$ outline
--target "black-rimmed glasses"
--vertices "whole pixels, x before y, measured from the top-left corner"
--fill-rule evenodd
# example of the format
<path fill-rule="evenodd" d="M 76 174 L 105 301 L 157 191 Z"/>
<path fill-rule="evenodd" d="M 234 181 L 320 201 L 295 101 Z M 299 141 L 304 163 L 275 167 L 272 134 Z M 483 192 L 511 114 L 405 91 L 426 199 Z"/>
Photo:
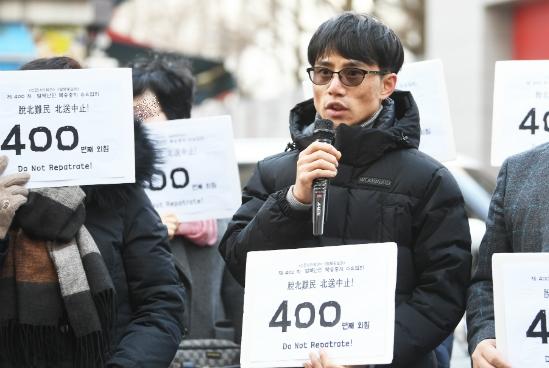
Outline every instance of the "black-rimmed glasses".
<path fill-rule="evenodd" d="M 389 73 L 386 71 L 374 71 L 351 67 L 344 68 L 339 71 L 334 71 L 325 67 L 311 67 L 306 69 L 310 79 L 315 85 L 327 85 L 332 79 L 334 74 L 338 74 L 340 81 L 345 85 L 351 87 L 357 86 L 361 84 L 367 74 L 383 75 Z"/>

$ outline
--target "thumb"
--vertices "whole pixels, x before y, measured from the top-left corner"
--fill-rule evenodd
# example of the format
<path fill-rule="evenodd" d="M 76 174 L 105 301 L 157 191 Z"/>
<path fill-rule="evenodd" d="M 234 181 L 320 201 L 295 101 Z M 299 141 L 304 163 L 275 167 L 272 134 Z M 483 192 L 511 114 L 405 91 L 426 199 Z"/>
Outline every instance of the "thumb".
<path fill-rule="evenodd" d="M 1 155 L 0 158 L 0 176 L 4 172 L 8 164 L 8 157 L 5 155 Z"/>

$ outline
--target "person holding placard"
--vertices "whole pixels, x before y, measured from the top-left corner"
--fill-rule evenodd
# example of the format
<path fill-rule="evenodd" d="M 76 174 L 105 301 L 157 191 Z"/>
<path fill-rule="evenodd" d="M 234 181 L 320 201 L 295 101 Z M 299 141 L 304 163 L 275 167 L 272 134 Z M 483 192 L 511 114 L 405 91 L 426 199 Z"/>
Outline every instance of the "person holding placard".
<path fill-rule="evenodd" d="M 184 321 L 188 330 L 174 361 L 181 365 L 192 353 L 193 340 L 206 339 L 228 340 L 226 350 L 232 345 L 234 351 L 239 349 L 241 333 L 243 301 L 243 289 L 230 274 L 217 250 L 220 238 L 227 225 L 227 220 L 217 220 L 213 219 L 190 222 L 181 222 L 174 213 L 160 213 L 161 217 L 168 230 L 172 250 L 176 267 L 189 295 L 186 304 Z M 132 68 L 134 99 L 134 109 L 138 117 L 148 124 L 157 121 L 184 119 L 190 118 L 194 92 L 195 82 L 187 61 L 180 58 L 164 58 L 157 56 L 149 60 L 138 61 L 130 64 Z M 211 347 L 219 343 L 214 341 L 196 343 Z"/>
<path fill-rule="evenodd" d="M 437 367 L 433 350 L 455 329 L 465 310 L 465 295 L 470 273 L 470 235 L 462 195 L 453 177 L 443 165 L 418 150 L 420 135 L 419 114 L 411 93 L 395 90 L 396 79 L 404 58 L 401 42 L 394 32 L 378 20 L 368 15 L 346 12 L 328 20 L 317 29 L 308 45 L 308 59 L 311 67 L 306 70 L 313 84 L 313 99 L 298 104 L 290 112 L 290 131 L 293 141 L 289 151 L 266 158 L 259 162 L 253 175 L 243 190 L 243 204 L 234 216 L 219 248 L 233 274 L 244 284 L 247 253 L 251 251 L 360 243 L 396 242 L 398 246 L 398 260 L 393 367 Z M 326 222 L 323 236 L 312 236 L 311 204 L 313 179 L 329 178 Z M 335 126 L 335 145 L 313 141 L 312 132 L 315 119 L 331 119 Z"/>
<path fill-rule="evenodd" d="M 492 275 L 492 255 L 497 253 L 536 252 L 547 252 L 549 243 L 549 203 L 547 199 L 547 173 L 549 173 L 549 144 L 546 143 L 530 150 L 510 157 L 503 164 L 498 175 L 496 187 L 491 201 L 486 228 L 486 232 L 479 248 L 478 262 L 475 266 L 471 285 L 468 290 L 467 311 L 468 342 L 474 368 L 506 368 L 510 367 L 498 350 L 495 337 L 494 305 Z"/>
<path fill-rule="evenodd" d="M 138 120 L 134 122 L 136 183 L 112 185 L 97 185 L 31 189 L 28 194 L 28 200 L 17 210 L 6 239 L 1 244 L 0 254 L 6 253 L 0 263 L 0 366 L 8 368 L 83 367 L 168 367 L 183 335 L 181 312 L 185 295 L 176 273 L 169 248 L 166 230 L 143 190 L 142 185 L 152 175 L 155 159 L 154 149 Z M 81 69 L 78 62 L 65 56 L 31 61 L 23 66 L 21 70 Z M 12 188 L 10 192 L 24 194 L 20 189 Z"/>

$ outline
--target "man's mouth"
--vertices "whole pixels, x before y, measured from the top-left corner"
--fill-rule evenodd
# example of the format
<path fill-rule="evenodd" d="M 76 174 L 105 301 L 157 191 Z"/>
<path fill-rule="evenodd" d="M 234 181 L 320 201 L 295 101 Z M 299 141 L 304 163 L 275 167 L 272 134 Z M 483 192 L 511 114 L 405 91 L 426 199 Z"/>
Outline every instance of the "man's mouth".
<path fill-rule="evenodd" d="M 339 111 L 347 110 L 347 107 L 344 105 L 338 102 L 331 102 L 326 105 L 326 109 L 328 110 Z"/>

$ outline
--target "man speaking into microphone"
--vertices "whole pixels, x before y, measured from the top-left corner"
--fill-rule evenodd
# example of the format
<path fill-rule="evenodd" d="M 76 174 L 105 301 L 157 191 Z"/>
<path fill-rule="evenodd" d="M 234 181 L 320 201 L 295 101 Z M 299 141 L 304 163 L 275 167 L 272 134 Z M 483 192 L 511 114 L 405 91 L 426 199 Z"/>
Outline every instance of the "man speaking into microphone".
<path fill-rule="evenodd" d="M 298 104 L 290 112 L 291 149 L 260 161 L 253 175 L 243 190 L 243 203 L 234 216 L 220 245 L 220 250 L 235 277 L 244 284 L 246 259 L 249 251 L 351 244 L 393 242 L 398 245 L 398 260 L 396 292 L 394 358 L 391 367 L 424 368 L 438 367 L 433 351 L 453 330 L 463 315 L 471 262 L 469 229 L 462 196 L 452 176 L 444 166 L 418 150 L 420 135 L 419 112 L 410 92 L 395 91 L 397 74 L 402 66 L 404 55 L 400 40 L 392 30 L 368 14 L 344 13 L 322 23 L 308 45 L 308 76 L 313 84 L 313 99 Z M 328 180 L 323 231 L 313 235 L 313 183 L 320 179 Z M 335 128 L 335 145 L 314 137 L 315 122 L 321 119 L 331 120 Z"/>

